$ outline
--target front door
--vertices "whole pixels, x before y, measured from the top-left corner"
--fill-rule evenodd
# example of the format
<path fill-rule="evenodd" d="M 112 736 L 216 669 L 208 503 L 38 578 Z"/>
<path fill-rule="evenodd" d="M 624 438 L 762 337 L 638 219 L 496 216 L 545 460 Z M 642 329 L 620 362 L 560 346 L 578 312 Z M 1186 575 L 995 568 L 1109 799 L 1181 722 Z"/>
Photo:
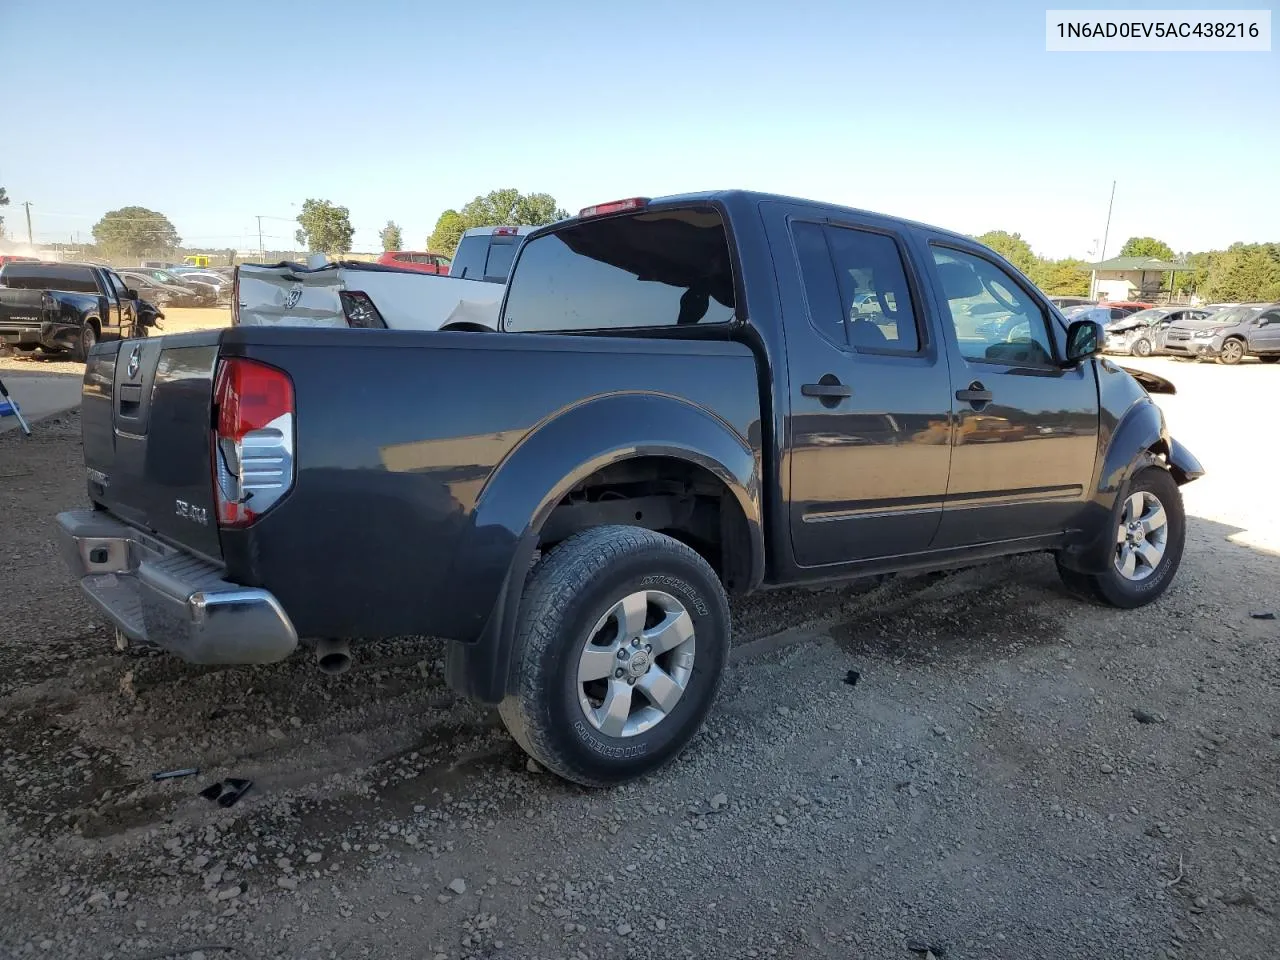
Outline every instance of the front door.
<path fill-rule="evenodd" d="M 1267 355 L 1280 354 L 1280 308 L 1266 310 L 1253 321 L 1254 329 L 1250 331 L 1249 341 L 1251 350 L 1256 353 Z"/>
<path fill-rule="evenodd" d="M 946 331 L 950 358 L 955 434 L 945 509 L 934 546 L 940 548 L 969 546 L 1058 533 L 1069 528 L 1087 498 L 1096 461 L 1099 425 L 1096 375 L 1092 359 L 1066 368 L 1058 362 L 1065 344 L 1065 331 L 1050 326 L 1057 322 L 1028 282 L 979 252 L 952 246 L 940 238 L 931 243 L 935 292 L 950 316 Z"/>
<path fill-rule="evenodd" d="M 945 349 L 930 329 L 919 282 L 910 266 L 903 237 L 871 221 L 816 219 L 807 207 L 766 203 L 764 210 L 782 295 L 787 353 L 790 414 L 788 421 L 790 532 L 797 565 L 815 567 L 917 553 L 928 549 L 939 524 L 948 471 L 950 398 Z"/>

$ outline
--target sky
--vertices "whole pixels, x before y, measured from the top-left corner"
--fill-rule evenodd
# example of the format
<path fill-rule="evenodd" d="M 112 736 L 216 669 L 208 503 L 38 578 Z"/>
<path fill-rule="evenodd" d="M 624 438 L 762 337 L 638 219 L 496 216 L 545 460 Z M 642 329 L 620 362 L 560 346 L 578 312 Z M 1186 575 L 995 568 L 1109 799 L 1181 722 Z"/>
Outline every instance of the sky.
<path fill-rule="evenodd" d="M 1021 233 L 1042 256 L 1098 256 L 1113 179 L 1117 184 L 1106 255 L 1132 235 L 1155 235 L 1181 252 L 1280 238 L 1280 53 L 1047 53 L 1044 3 L 826 0 L 560 0 L 433 3 L 386 0 L 299 3 L 0 0 L 0 71 L 6 96 L 0 128 L 0 181 L 14 204 L 3 211 L 10 236 L 25 236 L 22 201 L 30 201 L 36 241 L 83 239 L 106 210 L 137 204 L 163 212 L 190 245 L 256 249 L 261 219 L 266 248 L 291 248 L 298 207 L 311 196 L 349 207 L 357 251 L 379 249 L 377 232 L 389 218 L 401 224 L 407 249 L 421 249 L 440 212 L 498 187 L 550 193 L 568 210 L 611 199 L 743 187 L 849 205 L 975 234 L 998 228 Z M 1174 2 L 1103 4 L 1094 7 L 1157 8 Z"/>

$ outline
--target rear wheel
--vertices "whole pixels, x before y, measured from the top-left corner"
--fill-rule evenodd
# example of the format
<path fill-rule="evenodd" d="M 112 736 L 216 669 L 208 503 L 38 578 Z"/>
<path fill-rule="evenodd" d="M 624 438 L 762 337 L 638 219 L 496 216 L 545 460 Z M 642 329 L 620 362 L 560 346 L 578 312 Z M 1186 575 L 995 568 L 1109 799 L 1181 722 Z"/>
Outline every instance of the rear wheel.
<path fill-rule="evenodd" d="M 1240 339 L 1232 338 L 1224 342 L 1217 359 L 1219 363 L 1227 365 L 1236 365 L 1245 357 L 1245 345 Z"/>
<path fill-rule="evenodd" d="M 1185 518 L 1180 491 L 1169 472 L 1161 467 L 1149 467 L 1135 476 L 1124 499 L 1113 515 L 1115 541 L 1109 566 L 1103 573 L 1089 574 L 1065 568 L 1059 556 L 1057 568 L 1067 586 L 1077 592 L 1112 606 L 1129 609 L 1144 605 L 1156 599 L 1169 587 L 1179 567 L 1185 542 Z"/>
<path fill-rule="evenodd" d="M 85 362 L 91 350 L 98 343 L 98 331 L 94 322 L 85 322 L 82 327 L 72 354 L 74 361 Z"/>
<path fill-rule="evenodd" d="M 1142 357 L 1149 357 L 1152 352 L 1152 345 L 1150 341 L 1145 338 L 1140 338 L 1133 343 L 1132 350 L 1135 356 Z"/>
<path fill-rule="evenodd" d="M 673 759 L 698 732 L 713 702 L 727 657 L 730 627 L 727 599 L 715 572 L 694 550 L 670 537 L 641 528 L 608 525 L 575 535 L 552 550 L 531 573 L 522 600 L 515 655 L 514 691 L 500 704 L 500 715 L 513 737 L 530 756 L 561 777 L 589 786 L 617 784 L 647 774 Z"/>

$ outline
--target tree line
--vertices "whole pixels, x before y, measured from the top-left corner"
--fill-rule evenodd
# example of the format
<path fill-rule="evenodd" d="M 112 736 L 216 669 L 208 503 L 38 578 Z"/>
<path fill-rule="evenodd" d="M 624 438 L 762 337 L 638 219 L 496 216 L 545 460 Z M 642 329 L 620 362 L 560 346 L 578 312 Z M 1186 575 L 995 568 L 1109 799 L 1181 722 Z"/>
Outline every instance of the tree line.
<path fill-rule="evenodd" d="M 1280 243 L 1234 243 L 1225 250 L 1175 253 L 1171 246 L 1155 237 L 1130 237 L 1120 249 L 1120 256 L 1139 256 L 1184 263 L 1188 271 L 1174 274 L 1175 293 L 1195 293 L 1208 302 L 1280 300 Z M 452 257 L 465 230 L 476 227 L 503 225 L 540 226 L 569 216 L 547 193 L 523 194 L 511 187 L 477 196 L 459 209 L 446 209 L 424 244 L 429 251 Z M 93 226 L 94 252 L 105 257 L 138 257 L 176 252 L 183 245 L 175 226 L 163 213 L 133 204 L 108 212 Z M 1091 277 L 1087 263 L 1079 258 L 1041 258 L 1019 233 L 995 229 L 974 238 L 1007 259 L 1048 295 L 1087 296 Z M 296 242 L 307 251 L 339 256 L 350 252 L 354 233 L 348 208 L 325 199 L 307 198 L 297 218 Z M 404 249 L 403 232 L 397 223 L 390 219 L 378 234 L 384 251 Z M 0 208 L 10 203 L 5 189 L 0 186 Z M 0 216 L 0 237 L 4 237 L 4 220 Z"/>
<path fill-rule="evenodd" d="M 1188 270 L 1173 275 L 1174 293 L 1195 294 L 1207 302 L 1280 301 L 1280 243 L 1234 243 L 1225 250 L 1176 254 L 1170 245 L 1154 237 L 1130 237 L 1120 249 L 1119 257 L 1148 257 L 1185 264 Z M 1090 284 L 1090 272 L 1087 262 L 1076 258 L 1050 259 L 1039 257 L 1020 233 L 996 230 L 974 238 L 1003 256 L 1049 295 L 1088 296 Z M 1162 283 L 1168 288 L 1169 279 L 1167 274 Z"/>

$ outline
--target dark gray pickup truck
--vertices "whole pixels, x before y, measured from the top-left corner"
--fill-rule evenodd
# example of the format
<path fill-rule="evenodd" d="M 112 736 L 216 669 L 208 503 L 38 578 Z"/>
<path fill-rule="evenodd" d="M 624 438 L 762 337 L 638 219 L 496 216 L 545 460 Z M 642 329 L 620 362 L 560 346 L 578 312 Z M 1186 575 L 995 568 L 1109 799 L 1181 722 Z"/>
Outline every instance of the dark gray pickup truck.
<path fill-rule="evenodd" d="M 1186 536 L 1179 486 L 1203 474 L 1198 461 L 1173 439 L 1148 391 L 1172 391 L 1166 380 L 1128 372 L 1099 356 L 1102 329 L 1089 320 L 1071 325 L 1007 262 L 967 238 L 925 226 L 834 206 L 738 191 L 609 203 L 531 234 L 518 252 L 496 332 L 246 327 L 98 345 L 85 371 L 82 413 L 90 508 L 58 516 L 65 558 L 90 598 L 124 634 L 203 664 L 270 663 L 307 644 L 328 672 L 344 669 L 359 638 L 427 634 L 449 639 L 447 677 L 456 690 L 495 704 L 516 741 L 553 772 L 587 785 L 619 782 L 659 767 L 693 738 L 712 703 L 729 650 L 728 593 L 966 564 L 1006 554 L 1051 551 L 1069 588 L 1120 608 L 1155 600 L 1175 577 Z"/>

